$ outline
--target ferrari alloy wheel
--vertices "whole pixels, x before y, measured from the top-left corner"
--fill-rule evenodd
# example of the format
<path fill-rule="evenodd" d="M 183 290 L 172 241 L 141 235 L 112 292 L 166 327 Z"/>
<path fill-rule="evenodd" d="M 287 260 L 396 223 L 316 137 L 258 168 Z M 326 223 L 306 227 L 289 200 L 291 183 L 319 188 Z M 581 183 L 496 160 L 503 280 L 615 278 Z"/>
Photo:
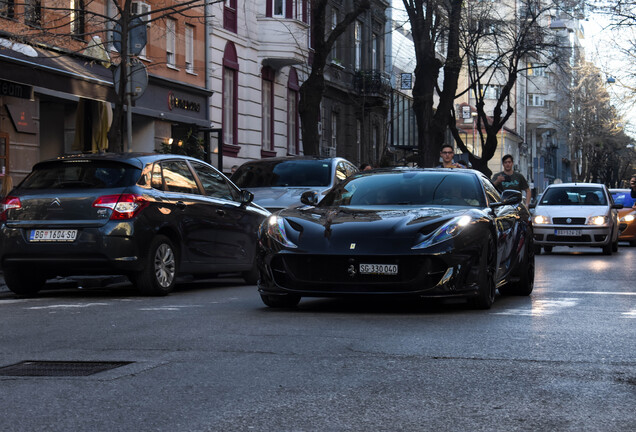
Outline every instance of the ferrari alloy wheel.
<path fill-rule="evenodd" d="M 150 246 L 145 268 L 134 276 L 134 281 L 139 291 L 143 294 L 148 295 L 161 296 L 169 294 L 173 289 L 175 284 L 177 271 L 177 263 L 175 250 L 173 244 L 169 239 L 161 234 L 153 239 Z"/>
<path fill-rule="evenodd" d="M 511 295 L 526 296 L 531 294 L 534 286 L 535 268 L 535 254 L 536 246 L 531 246 L 531 241 L 526 243 L 523 260 L 520 268 L 518 281 L 512 282 L 504 286 L 499 288 L 499 292 L 503 295 Z M 528 240 L 529 237 L 525 239 Z"/>
<path fill-rule="evenodd" d="M 7 287 L 16 294 L 23 296 L 32 296 L 38 293 L 44 285 L 47 279 L 36 271 L 18 267 L 19 268 L 4 268 L 4 277 Z"/>
<path fill-rule="evenodd" d="M 279 295 L 271 295 L 261 294 L 261 298 L 264 304 L 269 307 L 276 308 L 289 308 L 297 306 L 300 301 L 301 297 L 296 295 L 289 294 Z"/>
<path fill-rule="evenodd" d="M 494 301 L 496 293 L 495 272 L 496 274 L 496 248 L 492 236 L 488 241 L 487 249 L 480 259 L 480 272 L 478 284 L 479 288 L 477 296 L 472 299 L 472 305 L 478 309 L 490 309 Z"/>

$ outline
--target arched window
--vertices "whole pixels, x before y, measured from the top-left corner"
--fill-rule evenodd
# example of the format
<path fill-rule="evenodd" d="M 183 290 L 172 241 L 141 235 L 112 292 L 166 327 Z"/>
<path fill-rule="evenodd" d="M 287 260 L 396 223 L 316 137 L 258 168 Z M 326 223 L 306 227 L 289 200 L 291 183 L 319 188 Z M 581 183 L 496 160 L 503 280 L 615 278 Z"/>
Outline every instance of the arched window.
<path fill-rule="evenodd" d="M 297 71 L 291 67 L 288 80 L 287 115 L 287 153 L 290 155 L 297 155 L 299 152 L 299 117 L 298 113 L 299 93 L 300 85 L 299 87 Z"/>
<path fill-rule="evenodd" d="M 222 104 L 223 120 L 223 132 L 224 138 L 223 140 L 225 144 L 236 145 L 238 128 L 237 122 L 238 116 L 238 77 L 239 65 L 235 45 L 231 42 L 226 43 L 223 59 L 223 100 Z"/>

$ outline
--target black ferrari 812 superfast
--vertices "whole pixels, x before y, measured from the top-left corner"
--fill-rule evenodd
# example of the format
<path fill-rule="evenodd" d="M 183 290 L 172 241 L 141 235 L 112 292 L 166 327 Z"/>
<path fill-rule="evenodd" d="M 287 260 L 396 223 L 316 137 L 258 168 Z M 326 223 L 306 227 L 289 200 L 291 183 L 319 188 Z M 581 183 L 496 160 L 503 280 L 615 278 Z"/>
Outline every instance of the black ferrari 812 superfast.
<path fill-rule="evenodd" d="M 319 203 L 316 193 L 306 192 L 302 197 L 302 206 L 287 208 L 271 215 L 260 226 L 257 262 L 260 270 L 258 289 L 264 303 L 271 307 L 294 307 L 304 297 L 361 296 L 408 296 L 428 298 L 465 297 L 475 308 L 488 309 L 493 304 L 497 290 L 503 295 L 530 295 L 534 282 L 534 252 L 531 218 L 519 191 L 507 190 L 500 194 L 487 177 L 478 171 L 467 169 L 434 169 L 392 168 L 356 174 L 333 187 Z"/>

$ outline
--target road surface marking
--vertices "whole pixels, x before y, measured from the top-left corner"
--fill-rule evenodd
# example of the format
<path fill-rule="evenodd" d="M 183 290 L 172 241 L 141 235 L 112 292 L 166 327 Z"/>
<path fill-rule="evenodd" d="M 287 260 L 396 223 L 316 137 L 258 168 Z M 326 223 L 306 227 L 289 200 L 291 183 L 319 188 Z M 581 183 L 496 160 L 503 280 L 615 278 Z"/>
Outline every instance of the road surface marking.
<path fill-rule="evenodd" d="M 493 312 L 493 314 L 504 315 L 533 316 L 542 316 L 554 314 L 566 308 L 573 307 L 578 303 L 579 299 L 571 298 L 572 299 L 549 300 L 539 300 L 533 301 L 529 308 L 513 308 L 504 310 L 500 312 Z"/>

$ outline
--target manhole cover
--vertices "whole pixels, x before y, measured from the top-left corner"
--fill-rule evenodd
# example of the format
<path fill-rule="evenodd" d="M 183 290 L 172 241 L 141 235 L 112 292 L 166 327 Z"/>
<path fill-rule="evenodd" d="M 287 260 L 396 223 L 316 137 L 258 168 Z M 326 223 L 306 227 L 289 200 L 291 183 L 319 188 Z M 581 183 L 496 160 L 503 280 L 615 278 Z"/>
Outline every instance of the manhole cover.
<path fill-rule="evenodd" d="M 72 361 L 25 361 L 0 368 L 0 376 L 50 377 L 71 376 L 87 376 L 133 363 L 134 362 L 94 362 Z"/>

